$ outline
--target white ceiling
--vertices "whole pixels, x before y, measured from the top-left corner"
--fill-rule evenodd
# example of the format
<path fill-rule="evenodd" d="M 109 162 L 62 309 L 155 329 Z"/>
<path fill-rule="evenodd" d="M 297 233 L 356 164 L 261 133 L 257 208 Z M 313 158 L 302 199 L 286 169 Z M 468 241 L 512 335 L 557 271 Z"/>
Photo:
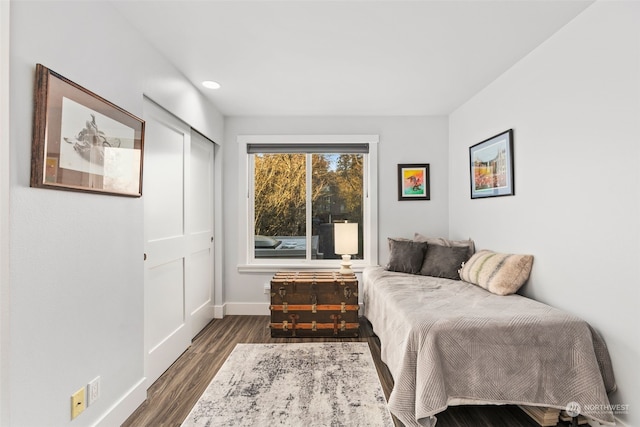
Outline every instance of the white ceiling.
<path fill-rule="evenodd" d="M 208 79 L 218 81 L 222 86 L 218 91 L 202 90 L 225 116 L 254 115 L 438 115 L 450 113 L 538 46 L 587 7 L 592 1 L 566 0 L 523 1 L 458 0 L 454 1 L 354 0 L 292 0 L 288 1 L 200 0 L 122 1 L 112 0 L 117 9 L 196 86 Z"/>

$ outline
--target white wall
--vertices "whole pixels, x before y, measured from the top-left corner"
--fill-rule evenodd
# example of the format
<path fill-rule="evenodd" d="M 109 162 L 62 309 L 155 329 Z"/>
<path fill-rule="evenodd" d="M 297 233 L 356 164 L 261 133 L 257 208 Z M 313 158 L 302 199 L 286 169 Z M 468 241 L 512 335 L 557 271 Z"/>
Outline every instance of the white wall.
<path fill-rule="evenodd" d="M 640 425 L 640 384 L 637 365 L 640 358 L 640 339 L 637 330 L 640 271 L 640 143 L 640 4 L 629 2 L 597 2 L 493 83 L 450 116 L 450 233 L 452 238 L 472 236 L 478 247 L 507 252 L 531 253 L 535 255 L 533 273 L 524 291 L 527 295 L 573 313 L 585 319 L 603 335 L 610 349 L 619 390 L 611 396 L 613 402 L 631 405 L 629 415 L 617 415 L 629 425 Z M 514 128 L 516 196 L 470 201 L 469 192 L 468 147 L 508 128 Z"/>
<path fill-rule="evenodd" d="M 103 425 L 119 425 L 147 395 L 140 386 L 143 376 L 143 199 L 29 188 L 34 75 L 35 63 L 41 63 L 141 118 L 144 93 L 216 142 L 222 143 L 223 118 L 179 72 L 169 64 L 124 21 L 109 2 L 88 2 L 26 1 L 11 3 L 11 90 L 10 117 L 11 161 L 10 350 L 10 426 L 64 426 L 70 424 L 70 395 L 99 374 L 102 379 L 101 398 L 72 422 L 76 426 L 92 425 L 101 420 Z"/>
<path fill-rule="evenodd" d="M 0 1 L 0 425 L 8 425 L 9 401 L 9 336 L 10 332 L 9 327 L 10 298 L 8 281 L 9 273 L 9 171 L 10 164 L 9 157 L 10 153 L 9 146 L 9 76 L 10 2 Z"/>
<path fill-rule="evenodd" d="M 239 197 L 246 197 L 246 189 L 238 188 L 238 160 L 237 135 L 304 134 L 377 134 L 380 138 L 378 150 L 378 182 L 379 262 L 384 265 L 388 258 L 387 237 L 412 237 L 415 231 L 441 236 L 448 234 L 447 157 L 448 126 L 446 117 L 263 117 L 231 117 L 225 121 L 225 138 L 224 161 L 227 166 L 224 171 L 225 265 L 225 300 L 227 304 L 227 313 L 268 314 L 267 296 L 263 294 L 263 285 L 269 281 L 273 273 L 239 273 L 237 266 L 245 262 L 241 257 L 243 253 L 236 236 L 240 234 L 238 217 L 244 205 Z M 397 163 L 430 163 L 431 175 L 431 201 L 397 201 Z"/>

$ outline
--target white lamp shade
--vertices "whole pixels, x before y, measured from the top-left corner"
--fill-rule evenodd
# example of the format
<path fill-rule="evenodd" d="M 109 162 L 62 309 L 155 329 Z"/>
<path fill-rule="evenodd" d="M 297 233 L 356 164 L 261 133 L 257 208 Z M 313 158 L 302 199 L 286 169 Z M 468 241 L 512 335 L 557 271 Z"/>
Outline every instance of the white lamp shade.
<path fill-rule="evenodd" d="M 351 254 L 358 254 L 358 223 L 334 223 L 334 233 L 335 253 L 340 255 Z"/>

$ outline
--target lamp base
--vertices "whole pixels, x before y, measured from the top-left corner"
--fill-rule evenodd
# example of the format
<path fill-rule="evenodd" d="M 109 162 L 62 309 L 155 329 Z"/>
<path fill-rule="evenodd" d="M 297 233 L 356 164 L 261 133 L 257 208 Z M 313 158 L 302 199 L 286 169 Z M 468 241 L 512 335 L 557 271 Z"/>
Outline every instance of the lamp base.
<path fill-rule="evenodd" d="M 339 271 L 340 274 L 353 274 L 353 270 L 351 268 L 351 255 L 342 255 L 342 258 L 341 267 Z"/>

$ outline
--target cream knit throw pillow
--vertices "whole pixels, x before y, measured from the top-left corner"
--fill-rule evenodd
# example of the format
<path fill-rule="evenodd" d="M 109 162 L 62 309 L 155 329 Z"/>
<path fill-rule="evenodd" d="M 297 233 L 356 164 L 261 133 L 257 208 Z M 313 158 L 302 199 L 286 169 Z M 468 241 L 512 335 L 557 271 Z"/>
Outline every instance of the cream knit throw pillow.
<path fill-rule="evenodd" d="M 531 271 L 533 260 L 533 255 L 502 254 L 487 250 L 482 250 L 475 253 L 467 262 L 463 264 L 459 272 L 462 280 L 479 286 L 497 295 L 507 295 L 515 293 L 528 279 Z"/>

